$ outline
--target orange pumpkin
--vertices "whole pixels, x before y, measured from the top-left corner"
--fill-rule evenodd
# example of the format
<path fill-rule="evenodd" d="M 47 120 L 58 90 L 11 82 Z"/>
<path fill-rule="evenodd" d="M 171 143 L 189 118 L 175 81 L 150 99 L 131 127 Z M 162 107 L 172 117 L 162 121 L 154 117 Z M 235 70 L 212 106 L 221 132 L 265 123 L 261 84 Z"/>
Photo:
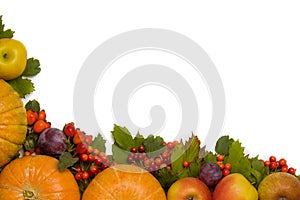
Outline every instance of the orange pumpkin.
<path fill-rule="evenodd" d="M 0 167 L 1 167 L 8 163 L 18 152 L 21 148 L 26 136 L 27 130 L 27 124 L 26 111 L 23 105 L 23 103 L 18 94 L 8 83 L 1 79 L 0 80 Z"/>
<path fill-rule="evenodd" d="M 166 195 L 160 184 L 154 176 L 147 171 L 139 167 L 131 165 L 127 165 L 117 165 L 106 169 L 97 175 L 91 182 L 83 193 L 82 200 L 121 200 L 139 200 L 143 199 L 152 200 L 166 200 Z"/>
<path fill-rule="evenodd" d="M 80 200 L 80 194 L 78 186 L 74 177 L 69 170 L 59 171 L 58 168 L 58 160 L 49 156 L 37 155 L 35 156 L 27 156 L 13 160 L 4 168 L 0 175 L 0 199 L 11 200 Z"/>

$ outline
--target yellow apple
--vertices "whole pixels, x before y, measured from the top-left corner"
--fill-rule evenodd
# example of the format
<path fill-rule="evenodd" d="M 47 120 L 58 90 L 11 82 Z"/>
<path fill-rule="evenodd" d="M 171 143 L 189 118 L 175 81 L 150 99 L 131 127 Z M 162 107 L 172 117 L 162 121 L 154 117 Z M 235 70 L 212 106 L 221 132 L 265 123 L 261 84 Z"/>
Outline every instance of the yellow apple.
<path fill-rule="evenodd" d="M 300 200 L 300 182 L 295 176 L 285 172 L 277 172 L 269 175 L 265 177 L 259 185 L 258 187 L 258 191 L 260 200 L 280 199 L 295 200 Z"/>
<path fill-rule="evenodd" d="M 214 190 L 213 195 L 213 200 L 258 200 L 258 193 L 255 187 L 252 185 L 250 183 L 242 174 L 237 173 L 233 173 L 228 175 L 221 179 L 221 180 L 217 185 Z"/>
<path fill-rule="evenodd" d="M 27 51 L 24 45 L 19 41 L 14 39 L 4 38 L 0 40 L 0 79 L 9 80 L 14 79 L 18 77 L 22 74 L 25 69 L 27 60 Z"/>
<path fill-rule="evenodd" d="M 185 177 L 187 178 L 182 178 L 173 183 L 169 189 L 167 193 L 167 199 L 170 200 L 211 200 L 212 196 L 210 191 L 208 187 L 206 184 L 197 178 L 191 177 Z"/>

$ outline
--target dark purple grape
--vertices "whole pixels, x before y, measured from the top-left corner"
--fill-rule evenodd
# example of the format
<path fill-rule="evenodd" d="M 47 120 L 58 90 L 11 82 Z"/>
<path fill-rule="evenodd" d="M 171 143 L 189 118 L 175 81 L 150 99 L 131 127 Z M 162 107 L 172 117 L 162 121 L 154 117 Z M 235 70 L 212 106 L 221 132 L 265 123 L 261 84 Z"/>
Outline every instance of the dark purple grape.
<path fill-rule="evenodd" d="M 60 130 L 56 128 L 49 128 L 45 130 L 39 135 L 38 144 L 38 146 L 40 150 L 41 154 L 52 156 L 58 156 L 63 153 L 66 149 L 66 142 L 65 144 L 66 137 L 64 133 Z"/>
<path fill-rule="evenodd" d="M 206 163 L 201 167 L 199 175 L 199 179 L 203 181 L 207 186 L 213 186 L 217 185 L 217 184 L 222 178 L 222 172 L 220 168 L 217 164 L 212 162 L 207 162 L 209 163 Z"/>

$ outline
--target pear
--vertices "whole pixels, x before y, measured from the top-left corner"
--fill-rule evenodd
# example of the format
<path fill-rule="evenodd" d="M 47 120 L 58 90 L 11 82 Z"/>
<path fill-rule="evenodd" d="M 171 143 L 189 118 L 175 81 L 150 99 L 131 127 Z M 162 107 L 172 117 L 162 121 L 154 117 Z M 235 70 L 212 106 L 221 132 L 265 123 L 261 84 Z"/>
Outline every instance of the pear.
<path fill-rule="evenodd" d="M 213 200 L 257 200 L 258 198 L 258 193 L 256 189 L 242 174 L 238 173 L 234 173 L 228 175 L 221 179 L 221 180 L 217 185 L 214 190 L 213 195 Z"/>
<path fill-rule="evenodd" d="M 259 199 L 262 200 L 300 200 L 300 181 L 295 176 L 285 172 L 276 172 L 266 176 L 259 185 L 258 187 Z"/>

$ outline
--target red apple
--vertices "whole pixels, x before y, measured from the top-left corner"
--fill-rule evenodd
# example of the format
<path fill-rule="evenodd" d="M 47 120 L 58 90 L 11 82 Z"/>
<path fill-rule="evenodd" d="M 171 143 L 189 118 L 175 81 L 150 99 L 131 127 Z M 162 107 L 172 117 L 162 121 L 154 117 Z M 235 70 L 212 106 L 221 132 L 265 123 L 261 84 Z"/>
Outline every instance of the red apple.
<path fill-rule="evenodd" d="M 169 189 L 167 193 L 167 199 L 170 200 L 190 200 L 194 199 L 203 200 L 211 200 L 212 198 L 211 192 L 206 184 L 197 178 L 191 177 L 185 177 L 187 178 L 182 178 L 173 183 Z"/>
<path fill-rule="evenodd" d="M 213 195 L 213 200 L 257 200 L 258 198 L 258 193 L 255 187 L 241 174 L 237 173 L 233 173 L 226 176 L 218 183 L 214 190 Z"/>

